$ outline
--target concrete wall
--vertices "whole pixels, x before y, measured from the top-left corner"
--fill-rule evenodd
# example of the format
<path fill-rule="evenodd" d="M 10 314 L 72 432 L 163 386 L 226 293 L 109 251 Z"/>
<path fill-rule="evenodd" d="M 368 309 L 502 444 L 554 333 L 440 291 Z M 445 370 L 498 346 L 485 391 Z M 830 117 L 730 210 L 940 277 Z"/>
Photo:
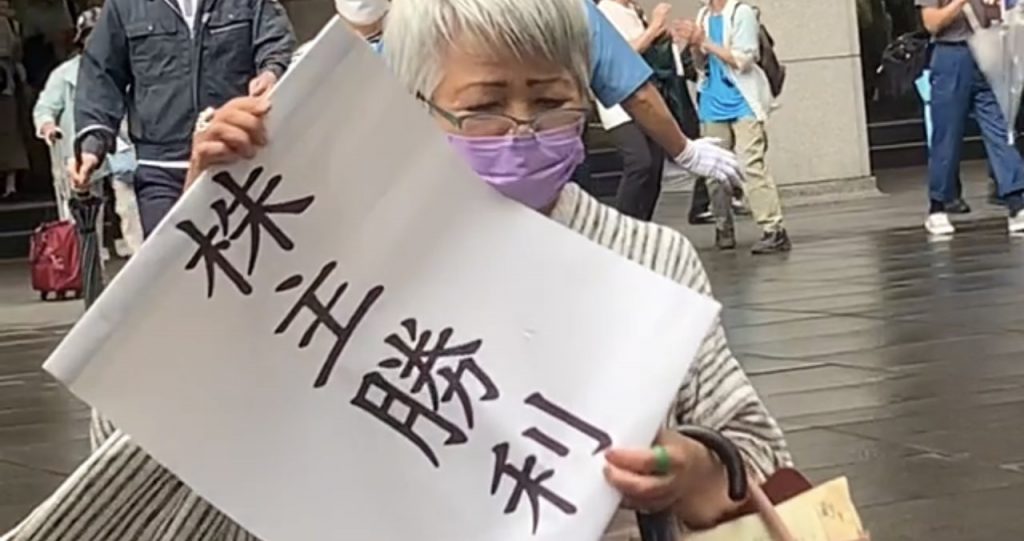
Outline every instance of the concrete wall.
<path fill-rule="evenodd" d="M 861 192 L 874 189 L 869 160 L 866 115 L 863 97 L 855 0 L 746 0 L 762 9 L 762 19 L 777 41 L 777 52 L 788 69 L 786 86 L 780 100 L 781 106 L 772 116 L 769 123 L 770 146 L 769 163 L 777 182 L 787 192 L 808 196 L 821 196 L 827 199 L 842 192 Z M 673 16 L 694 18 L 700 5 L 699 0 L 670 0 L 675 7 Z M 653 7 L 653 0 L 643 0 L 646 6 Z"/>

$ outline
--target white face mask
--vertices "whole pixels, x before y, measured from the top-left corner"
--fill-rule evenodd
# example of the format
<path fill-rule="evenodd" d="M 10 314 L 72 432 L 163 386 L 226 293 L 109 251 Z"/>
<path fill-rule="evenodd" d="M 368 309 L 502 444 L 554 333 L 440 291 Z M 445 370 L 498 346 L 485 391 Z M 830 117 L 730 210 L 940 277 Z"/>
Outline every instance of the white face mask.
<path fill-rule="evenodd" d="M 368 25 L 379 21 L 387 12 L 389 8 L 389 0 L 335 0 L 335 4 L 338 14 L 349 22 L 356 25 Z"/>

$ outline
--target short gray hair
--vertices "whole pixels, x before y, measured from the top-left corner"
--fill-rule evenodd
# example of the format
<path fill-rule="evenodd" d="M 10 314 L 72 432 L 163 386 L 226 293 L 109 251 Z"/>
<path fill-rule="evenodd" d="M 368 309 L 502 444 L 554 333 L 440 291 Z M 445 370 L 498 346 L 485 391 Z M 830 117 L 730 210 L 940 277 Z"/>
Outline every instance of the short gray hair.
<path fill-rule="evenodd" d="M 584 3 L 592 0 L 394 0 L 384 26 L 383 53 L 394 72 L 413 93 L 430 97 L 442 79 L 442 61 L 449 45 L 465 38 L 498 54 L 520 59 L 543 58 L 568 68 L 585 93 L 589 83 L 589 28 Z"/>

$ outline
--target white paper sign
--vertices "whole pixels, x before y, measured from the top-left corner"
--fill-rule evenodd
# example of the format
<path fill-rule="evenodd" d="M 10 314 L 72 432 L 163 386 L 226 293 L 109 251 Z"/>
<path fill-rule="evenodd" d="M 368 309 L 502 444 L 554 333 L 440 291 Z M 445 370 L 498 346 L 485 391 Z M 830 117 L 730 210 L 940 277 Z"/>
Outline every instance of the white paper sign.
<path fill-rule="evenodd" d="M 102 412 L 199 493 L 263 540 L 593 540 L 599 538 L 619 500 L 601 476 L 606 445 L 645 446 L 656 432 L 718 307 L 715 303 L 623 259 L 545 217 L 504 199 L 483 183 L 454 155 L 432 121 L 367 47 L 335 22 L 278 88 L 267 124 L 272 143 L 257 159 L 204 179 L 185 197 L 53 355 L 44 367 Z"/>

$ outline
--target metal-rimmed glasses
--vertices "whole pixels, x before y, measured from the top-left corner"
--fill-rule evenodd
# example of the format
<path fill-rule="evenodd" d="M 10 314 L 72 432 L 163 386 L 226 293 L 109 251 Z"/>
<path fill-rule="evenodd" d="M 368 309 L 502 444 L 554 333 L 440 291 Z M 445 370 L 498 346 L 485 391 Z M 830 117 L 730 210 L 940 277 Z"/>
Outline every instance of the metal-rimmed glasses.
<path fill-rule="evenodd" d="M 546 132 L 557 131 L 561 133 L 563 129 L 575 129 L 581 136 L 589 110 L 584 108 L 562 108 L 545 111 L 529 119 L 521 119 L 498 113 L 477 112 L 465 113 L 454 113 L 438 106 L 429 100 L 423 99 L 430 109 L 450 123 L 463 135 L 474 137 L 483 137 L 504 136 L 520 133 L 520 129 L 525 126 L 535 135 L 543 136 Z"/>

